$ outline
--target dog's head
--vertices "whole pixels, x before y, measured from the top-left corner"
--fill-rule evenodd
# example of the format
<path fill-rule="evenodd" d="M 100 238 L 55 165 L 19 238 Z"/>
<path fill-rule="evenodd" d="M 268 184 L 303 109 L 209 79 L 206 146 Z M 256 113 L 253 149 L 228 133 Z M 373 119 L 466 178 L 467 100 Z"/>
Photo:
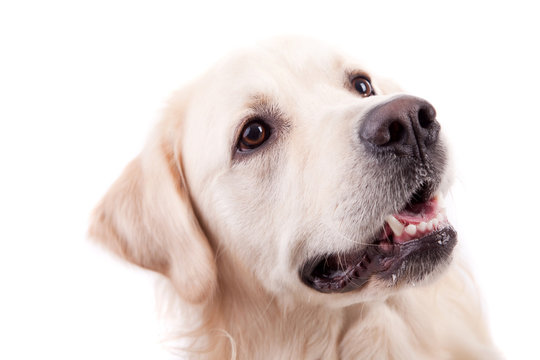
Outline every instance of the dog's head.
<path fill-rule="evenodd" d="M 378 77 L 357 63 L 316 42 L 296 39 L 275 41 L 226 59 L 195 82 L 175 95 L 145 149 L 115 184 L 95 211 L 90 233 L 133 263 L 167 275 L 185 299 L 194 302 L 202 301 L 213 293 L 220 277 L 236 276 L 274 295 L 319 303 L 343 305 L 383 296 L 407 284 L 417 282 L 443 269 L 450 259 L 457 237 L 440 207 L 440 194 L 448 188 L 447 156 L 433 106 L 423 99 L 401 93 L 395 85 Z"/>

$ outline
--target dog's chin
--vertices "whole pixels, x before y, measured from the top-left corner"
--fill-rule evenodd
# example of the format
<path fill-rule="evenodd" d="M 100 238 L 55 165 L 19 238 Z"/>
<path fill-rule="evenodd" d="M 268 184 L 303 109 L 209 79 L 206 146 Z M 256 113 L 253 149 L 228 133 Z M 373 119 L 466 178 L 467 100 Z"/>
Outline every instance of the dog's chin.
<path fill-rule="evenodd" d="M 368 245 L 345 252 L 338 252 L 324 255 L 310 259 L 301 266 L 300 273 L 301 279 L 306 286 L 323 293 L 343 293 L 362 289 L 372 282 L 380 282 L 389 287 L 393 287 L 406 284 L 415 284 L 443 270 L 451 261 L 453 249 L 457 242 L 457 234 L 444 215 L 444 210 L 440 208 L 437 196 L 426 201 L 412 204 L 407 204 L 404 209 L 396 214 L 387 217 L 377 236 L 370 241 Z"/>

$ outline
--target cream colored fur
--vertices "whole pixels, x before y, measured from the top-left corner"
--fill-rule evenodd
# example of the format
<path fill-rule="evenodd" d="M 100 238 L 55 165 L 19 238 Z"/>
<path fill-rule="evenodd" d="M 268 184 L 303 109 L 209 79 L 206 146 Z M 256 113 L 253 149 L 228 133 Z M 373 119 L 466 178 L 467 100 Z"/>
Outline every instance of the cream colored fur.
<path fill-rule="evenodd" d="M 372 205 L 369 193 L 362 193 L 363 184 L 375 181 L 362 166 L 369 161 L 355 151 L 356 125 L 368 109 L 392 97 L 398 89 L 395 85 L 370 73 L 359 64 L 316 42 L 304 39 L 280 39 L 225 59 L 209 72 L 173 96 L 164 114 L 140 156 L 132 162 L 95 210 L 90 231 L 91 236 L 130 262 L 162 274 L 169 280 L 181 301 L 173 304 L 173 310 L 182 312 L 183 342 L 189 343 L 187 357 L 201 359 L 495 359 L 498 355 L 486 329 L 474 282 L 456 253 L 453 263 L 443 272 L 416 286 L 389 287 L 374 280 L 360 290 L 342 294 L 321 294 L 307 287 L 299 280 L 298 269 L 309 256 L 331 251 L 339 252 L 367 242 L 381 225 L 385 215 Z M 243 120 L 255 115 L 259 111 L 271 111 L 279 120 L 272 144 L 254 154 L 238 157 L 233 149 Z M 362 99 L 347 88 L 346 72 L 359 70 L 369 74 L 378 95 Z M 446 174 L 440 191 L 448 191 L 450 175 Z"/>

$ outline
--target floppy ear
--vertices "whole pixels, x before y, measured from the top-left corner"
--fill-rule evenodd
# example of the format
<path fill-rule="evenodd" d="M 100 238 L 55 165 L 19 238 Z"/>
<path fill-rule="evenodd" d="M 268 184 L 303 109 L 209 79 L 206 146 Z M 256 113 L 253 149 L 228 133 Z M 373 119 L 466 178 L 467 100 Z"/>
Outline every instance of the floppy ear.
<path fill-rule="evenodd" d="M 180 154 L 176 153 L 171 133 L 158 128 L 156 134 L 167 134 L 168 138 L 154 138 L 139 156 L 130 163 L 99 204 L 93 214 L 89 231 L 90 236 L 102 243 L 118 255 L 139 266 L 161 273 L 169 278 L 182 298 L 193 303 L 200 303 L 212 295 L 217 282 L 216 267 L 212 250 L 201 228 L 193 210 L 183 174 Z"/>

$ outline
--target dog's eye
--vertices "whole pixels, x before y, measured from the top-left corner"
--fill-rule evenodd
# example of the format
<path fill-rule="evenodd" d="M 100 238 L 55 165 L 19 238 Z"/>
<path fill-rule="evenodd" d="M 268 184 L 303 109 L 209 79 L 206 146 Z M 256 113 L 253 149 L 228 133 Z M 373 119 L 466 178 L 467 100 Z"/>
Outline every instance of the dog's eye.
<path fill-rule="evenodd" d="M 370 81 L 366 78 L 362 76 L 359 76 L 354 78 L 351 82 L 353 86 L 358 93 L 364 97 L 368 97 L 375 94 L 374 93 Z"/>
<path fill-rule="evenodd" d="M 264 122 L 259 119 L 255 119 L 250 122 L 243 127 L 241 134 L 237 147 L 239 151 L 248 151 L 256 148 L 260 146 L 267 140 L 270 135 L 270 131 L 268 127 Z"/>

